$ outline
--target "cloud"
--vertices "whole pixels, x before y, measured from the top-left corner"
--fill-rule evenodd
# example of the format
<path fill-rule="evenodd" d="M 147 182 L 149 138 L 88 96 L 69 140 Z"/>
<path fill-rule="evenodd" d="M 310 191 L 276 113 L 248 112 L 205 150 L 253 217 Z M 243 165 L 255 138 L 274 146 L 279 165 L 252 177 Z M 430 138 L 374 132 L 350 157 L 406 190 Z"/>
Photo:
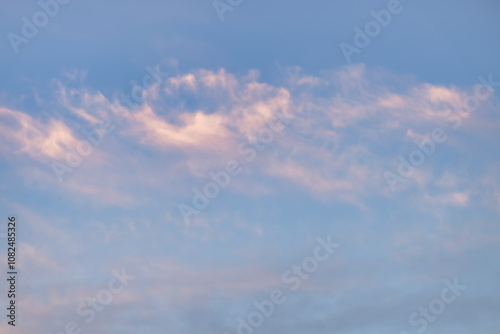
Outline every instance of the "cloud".
<path fill-rule="evenodd" d="M 62 160 L 67 148 L 74 148 L 79 140 L 85 140 L 78 129 L 94 127 L 105 119 L 111 120 L 116 128 L 84 163 L 85 175 L 81 170 L 65 187 L 69 191 L 95 198 L 105 194 L 108 202 L 126 205 L 137 201 L 132 190 L 149 177 L 174 178 L 178 184 L 183 179 L 208 180 L 208 172 L 222 168 L 230 160 L 244 160 L 237 148 L 243 142 L 255 142 L 261 129 L 268 126 L 273 116 L 286 115 L 294 117 L 284 131 L 278 134 L 255 161 L 246 165 L 243 175 L 235 183 L 233 189 L 247 192 L 253 189 L 271 189 L 265 184 L 259 184 L 259 179 L 269 178 L 304 188 L 315 196 L 359 203 L 369 193 L 388 195 L 383 173 L 394 164 L 398 155 L 411 152 L 407 145 L 427 137 L 435 127 L 451 128 L 443 117 L 468 95 L 456 88 L 420 83 L 377 70 L 369 70 L 363 65 L 352 65 L 333 71 L 325 71 L 318 75 L 304 74 L 298 67 L 286 70 L 281 85 L 260 82 L 257 70 L 243 75 L 232 74 L 223 69 L 216 71 L 201 69 L 174 75 L 146 89 L 143 102 L 128 110 L 114 98 L 107 97 L 80 82 L 68 84 L 56 79 L 56 98 L 63 110 L 69 110 L 74 117 L 50 118 L 42 123 L 23 112 L 2 108 L 0 114 L 13 125 L 2 125 L 3 149 L 26 154 L 40 162 L 46 163 L 52 159 Z M 415 184 L 421 187 L 436 179 L 431 164 L 426 162 L 402 188 Z M 440 200 L 457 205 L 466 205 L 468 196 L 457 189 Z M 486 115 L 475 114 L 466 120 L 470 130 L 477 132 L 478 119 Z M 113 179 L 101 178 L 98 170 L 115 169 Z M 51 171 L 39 172 L 34 174 L 47 179 Z M 118 184 L 126 178 L 128 191 Z M 186 186 L 184 192 L 188 194 L 192 186 Z M 158 175 L 161 168 L 162 163 L 166 169 Z M 136 160 L 141 154 L 141 164 Z"/>
<path fill-rule="evenodd" d="M 46 162 L 50 159 L 64 159 L 66 152 L 65 147 L 71 146 L 75 146 L 78 141 L 74 136 L 72 130 L 61 120 L 52 119 L 45 123 L 35 119 L 26 113 L 2 107 L 0 110 L 0 116 L 3 120 L 0 124 L 0 130 L 2 134 L 2 140 L 0 144 L 0 149 L 5 152 L 18 154 L 24 153 L 41 162 Z"/>

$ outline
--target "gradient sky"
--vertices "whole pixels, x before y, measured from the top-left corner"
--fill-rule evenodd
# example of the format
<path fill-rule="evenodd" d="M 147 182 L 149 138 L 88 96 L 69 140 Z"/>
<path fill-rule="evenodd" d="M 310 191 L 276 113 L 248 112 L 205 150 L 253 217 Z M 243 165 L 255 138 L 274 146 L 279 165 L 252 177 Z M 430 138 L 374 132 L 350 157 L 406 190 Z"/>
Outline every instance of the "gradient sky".
<path fill-rule="evenodd" d="M 498 92 L 500 88 L 500 2 L 492 0 L 460 1 L 401 0 L 401 11 L 348 63 L 339 46 L 342 42 L 354 45 L 355 28 L 374 20 L 369 12 L 387 9 L 389 1 L 243 1 L 220 20 L 211 0 L 125 1 L 70 0 L 15 53 L 7 34 L 22 35 L 23 17 L 31 19 L 41 8 L 37 1 L 0 1 L 0 208 L 1 218 L 0 237 L 5 235 L 8 215 L 16 214 L 20 225 L 18 233 L 19 273 L 18 324 L 14 330 L 1 313 L 0 333 L 61 333 L 68 322 L 74 321 L 84 333 L 215 333 L 237 333 L 238 317 L 247 318 L 255 309 L 253 302 L 268 299 L 273 288 L 286 291 L 287 300 L 254 333 L 367 334 L 420 333 L 408 318 L 440 296 L 446 280 L 457 280 L 468 287 L 421 333 L 498 334 L 500 323 L 500 218 L 500 125 Z M 193 188 L 201 189 L 232 160 L 240 162 L 241 172 L 205 207 L 185 220 L 178 205 L 193 205 Z M 292 292 L 281 275 L 313 254 L 318 238 L 326 239 L 329 235 L 342 246 Z M 76 311 L 80 304 L 108 287 L 114 269 L 136 276 L 89 324 Z M 447 139 L 435 145 L 435 151 L 392 191 L 383 173 L 397 173 L 400 156 L 406 159 L 439 128 Z M 113 130 L 59 182 L 53 163 L 66 164 L 66 155 L 86 139 L 82 132 L 96 129 L 106 119 Z M 239 146 L 249 147 L 276 116 L 289 121 L 250 162 Z M 159 81 L 150 80 L 142 101 L 132 108 L 119 101 L 122 94 L 130 94 L 155 67 L 162 73 Z M 491 93 L 469 112 L 463 110 L 479 91 Z M 6 281 L 1 281 L 1 309 L 6 310 Z M 479 77 L 494 81 L 488 91 Z M 6 253 L 6 240 L 0 238 L 3 260 Z"/>

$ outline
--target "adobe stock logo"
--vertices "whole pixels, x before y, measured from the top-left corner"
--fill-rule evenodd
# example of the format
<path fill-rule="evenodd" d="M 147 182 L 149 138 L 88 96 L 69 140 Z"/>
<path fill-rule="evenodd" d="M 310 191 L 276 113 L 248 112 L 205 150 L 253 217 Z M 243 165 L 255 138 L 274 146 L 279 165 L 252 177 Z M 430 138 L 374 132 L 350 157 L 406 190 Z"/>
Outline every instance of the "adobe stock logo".
<path fill-rule="evenodd" d="M 419 149 L 415 149 L 408 155 L 408 160 L 401 156 L 397 157 L 400 163 L 397 169 L 397 173 L 386 170 L 383 175 L 391 191 L 395 192 L 397 183 L 403 183 L 405 179 L 410 177 L 415 171 L 415 167 L 421 166 L 426 161 L 426 157 L 432 156 L 436 150 L 437 144 L 443 144 L 449 137 L 444 130 L 438 127 L 433 129 L 430 135 L 422 141 L 415 142 Z M 482 101 L 488 100 L 495 92 L 495 87 L 500 87 L 500 81 L 494 82 L 491 74 L 489 74 L 487 79 L 482 76 L 478 77 L 479 82 L 474 89 L 474 94 L 469 95 L 463 99 L 461 104 L 455 106 L 453 110 L 449 109 L 444 113 L 443 117 L 446 122 L 453 123 L 452 129 L 457 130 L 462 124 L 462 119 L 470 117 L 471 112 L 475 112 L 480 106 Z"/>
<path fill-rule="evenodd" d="M 49 18 L 54 18 L 59 13 L 60 5 L 68 4 L 71 0 L 40 0 L 38 3 L 42 10 L 36 12 L 32 17 L 31 22 L 25 15 L 21 19 L 23 25 L 21 29 L 21 36 L 13 32 L 8 32 L 7 37 L 15 54 L 19 54 L 19 46 L 22 44 L 28 44 L 29 40 L 37 36 L 39 29 L 44 27 L 49 23 Z"/>
<path fill-rule="evenodd" d="M 446 278 L 443 282 L 445 286 L 441 291 L 439 297 L 433 299 L 428 303 L 427 307 L 419 307 L 418 311 L 411 314 L 408 319 L 410 326 L 417 327 L 416 332 L 420 334 L 427 330 L 430 324 L 436 321 L 439 316 L 445 312 L 449 305 L 455 302 L 460 295 L 467 289 L 467 285 L 462 285 L 458 282 L 458 278 L 456 276 L 452 282 Z M 398 334 L 411 334 L 407 331 L 403 331 Z"/>
<path fill-rule="evenodd" d="M 221 21 L 224 21 L 224 13 L 228 11 L 231 12 L 244 1 L 242 0 L 227 0 L 227 3 L 224 2 L 220 0 L 215 0 L 213 3 L 214 8 Z"/>
<path fill-rule="evenodd" d="M 115 296 L 124 291 L 131 281 L 135 280 L 135 276 L 127 275 L 124 268 L 122 268 L 121 273 L 116 270 L 112 270 L 113 277 L 109 279 L 107 287 L 98 291 L 95 297 L 87 297 L 85 302 L 81 302 L 76 309 L 76 314 L 82 317 L 88 317 L 85 319 L 80 319 L 83 321 L 77 321 L 73 320 L 65 322 L 63 329 L 54 334 L 74 334 L 87 333 L 92 331 L 83 331 L 82 328 L 85 324 L 89 324 L 96 319 L 96 312 L 102 312 L 106 306 L 112 303 Z"/>
<path fill-rule="evenodd" d="M 213 172 L 209 172 L 208 176 L 214 181 L 208 181 L 201 189 L 193 188 L 194 195 L 192 199 L 192 206 L 184 203 L 177 204 L 179 211 L 183 217 L 186 224 L 189 225 L 190 221 L 192 215 L 199 215 L 201 210 L 205 209 L 209 205 L 212 200 L 218 196 L 222 189 L 227 188 L 233 178 L 243 172 L 244 167 L 240 161 L 236 160 L 229 160 L 224 169 Z M 258 153 L 266 149 L 273 141 L 276 135 L 284 131 L 285 127 L 294 116 L 285 114 L 278 114 L 269 121 L 268 125 L 260 129 L 257 134 L 255 139 L 250 142 L 246 141 L 241 142 L 238 147 L 238 153 L 245 158 L 243 162 L 251 162 L 256 158 Z"/>
<path fill-rule="evenodd" d="M 332 241 L 332 236 L 328 234 L 327 238 L 317 238 L 317 245 L 314 249 L 311 255 L 304 258 L 299 265 L 295 264 L 281 274 L 281 281 L 284 285 L 283 287 L 274 289 L 269 293 L 269 297 L 261 301 L 254 300 L 251 312 L 244 316 L 238 316 L 236 320 L 237 324 L 236 329 L 232 334 L 249 334 L 258 333 L 258 329 L 263 326 L 267 319 L 271 318 L 278 307 L 287 301 L 287 291 L 285 287 L 292 291 L 298 290 L 303 282 L 311 277 L 313 273 L 319 269 L 319 265 L 328 260 L 341 245 Z M 227 331 L 223 334 L 230 334 Z"/>
<path fill-rule="evenodd" d="M 392 20 L 393 16 L 401 13 L 404 8 L 400 1 L 401 0 L 390 0 L 387 4 L 387 9 L 383 9 L 377 12 L 371 9 L 370 14 L 374 19 L 366 23 L 363 31 L 360 27 L 356 26 L 353 29 L 355 33 L 353 40 L 354 46 L 345 42 L 341 42 L 339 46 L 348 64 L 352 63 L 351 56 L 354 54 L 360 54 L 362 49 L 366 48 L 370 44 L 371 40 L 377 37 L 381 33 L 382 29 L 388 27 Z"/>

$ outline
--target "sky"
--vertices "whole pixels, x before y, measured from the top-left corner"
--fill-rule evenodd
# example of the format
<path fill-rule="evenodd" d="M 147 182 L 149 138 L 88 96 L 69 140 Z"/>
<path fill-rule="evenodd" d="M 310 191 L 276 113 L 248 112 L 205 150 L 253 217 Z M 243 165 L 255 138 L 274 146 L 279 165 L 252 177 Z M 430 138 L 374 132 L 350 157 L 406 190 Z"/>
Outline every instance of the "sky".
<path fill-rule="evenodd" d="M 0 284 L 1 334 L 160 333 L 251 334 L 255 333 L 320 334 L 498 333 L 500 304 L 500 146 L 500 91 L 500 2 L 491 0 L 276 1 L 222 0 L 116 1 L 76 0 L 0 1 L 0 269 L 6 278 Z M 16 220 L 16 273 L 13 287 L 8 280 L 8 217 Z M 9 316 L 12 300 L 15 306 L 15 319 Z"/>

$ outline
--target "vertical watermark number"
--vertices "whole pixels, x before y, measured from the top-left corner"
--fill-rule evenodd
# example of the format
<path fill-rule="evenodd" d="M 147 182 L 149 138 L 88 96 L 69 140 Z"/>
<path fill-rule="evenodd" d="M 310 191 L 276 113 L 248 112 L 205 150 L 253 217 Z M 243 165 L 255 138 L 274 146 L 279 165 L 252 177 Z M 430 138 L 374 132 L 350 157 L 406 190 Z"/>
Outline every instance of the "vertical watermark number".
<path fill-rule="evenodd" d="M 8 324 L 15 327 L 16 315 L 16 284 L 17 280 L 16 257 L 16 225 L 17 221 L 15 216 L 11 216 L 13 217 L 8 217 L 7 228 L 7 271 L 6 273 L 8 285 L 7 284 L 8 289 L 7 296 L 8 297 L 7 318 L 9 318 Z"/>

